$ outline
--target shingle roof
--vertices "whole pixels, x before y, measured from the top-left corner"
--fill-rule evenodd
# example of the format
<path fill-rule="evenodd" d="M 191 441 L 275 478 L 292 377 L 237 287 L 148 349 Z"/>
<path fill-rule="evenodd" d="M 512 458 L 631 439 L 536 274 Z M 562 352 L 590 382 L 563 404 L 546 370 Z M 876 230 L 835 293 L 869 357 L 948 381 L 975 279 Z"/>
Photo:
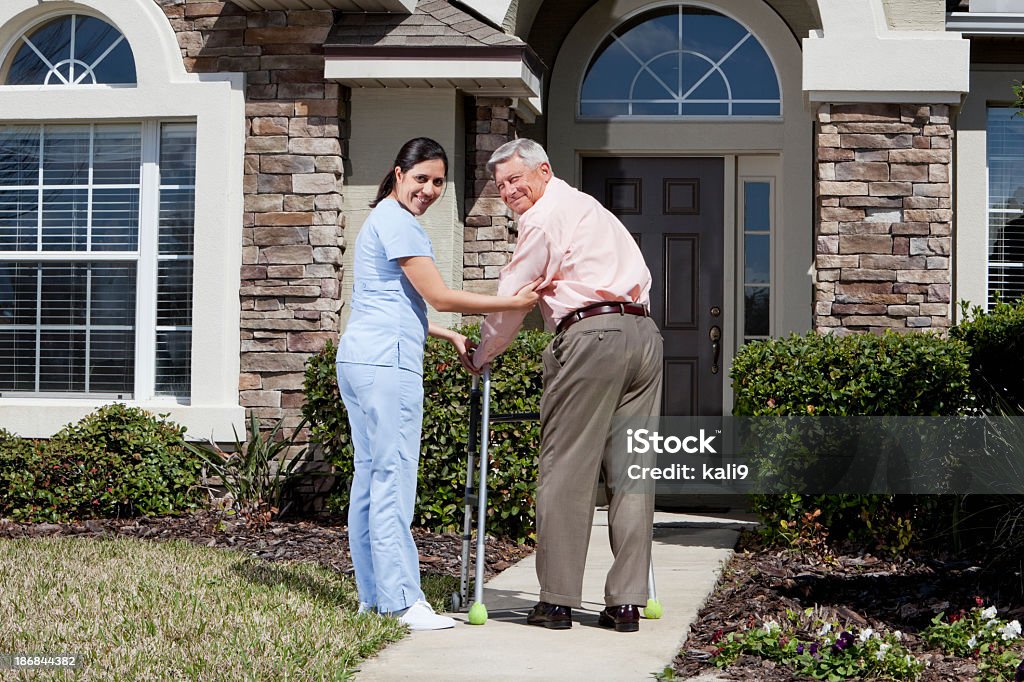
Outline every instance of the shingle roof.
<path fill-rule="evenodd" d="M 403 47 L 447 46 L 470 47 L 523 46 L 523 42 L 515 36 L 506 34 L 468 12 L 451 4 L 448 0 L 420 0 L 414 13 L 408 15 L 377 13 L 343 13 L 326 41 L 327 46 L 372 46 Z"/>

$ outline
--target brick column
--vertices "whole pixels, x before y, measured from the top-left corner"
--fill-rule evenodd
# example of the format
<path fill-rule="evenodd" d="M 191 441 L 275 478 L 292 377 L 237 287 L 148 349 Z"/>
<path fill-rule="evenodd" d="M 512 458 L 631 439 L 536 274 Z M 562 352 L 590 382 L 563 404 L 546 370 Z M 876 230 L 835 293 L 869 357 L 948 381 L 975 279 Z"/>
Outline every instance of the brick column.
<path fill-rule="evenodd" d="M 951 136 L 947 105 L 846 104 L 821 106 L 817 118 L 817 223 L 814 327 L 822 332 L 944 329 L 950 325 L 951 268 Z"/>
<path fill-rule="evenodd" d="M 466 198 L 467 214 L 465 220 L 463 280 L 466 289 L 486 293 L 494 293 L 499 271 L 507 262 L 514 245 L 514 225 L 512 214 L 502 201 L 486 167 L 487 162 L 494 150 L 506 142 L 515 138 L 517 118 L 509 99 L 495 98 L 477 98 L 468 103 L 467 109 Z M 480 316 L 464 316 L 463 323 L 479 322 Z"/>
<path fill-rule="evenodd" d="M 324 79 L 323 44 L 333 24 L 333 11 L 248 12 L 231 3 L 190 0 L 158 0 L 176 32 L 186 68 L 193 72 L 245 72 L 246 80 L 246 130 L 243 232 L 243 265 L 241 275 L 240 404 L 264 419 L 266 427 L 284 417 L 286 431 L 300 422 L 304 362 L 330 338 L 338 338 L 343 220 L 340 210 L 345 147 L 340 138 L 347 115 L 347 91 Z"/>

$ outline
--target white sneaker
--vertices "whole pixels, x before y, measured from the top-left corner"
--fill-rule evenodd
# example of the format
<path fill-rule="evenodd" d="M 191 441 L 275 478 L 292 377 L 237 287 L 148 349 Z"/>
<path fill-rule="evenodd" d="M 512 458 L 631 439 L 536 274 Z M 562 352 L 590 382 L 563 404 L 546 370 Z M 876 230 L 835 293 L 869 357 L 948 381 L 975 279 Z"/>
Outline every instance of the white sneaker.
<path fill-rule="evenodd" d="M 413 631 L 426 630 L 437 630 L 455 627 L 456 621 L 449 617 L 436 614 L 428 602 L 421 599 L 408 608 L 396 613 L 400 622 L 406 625 Z"/>

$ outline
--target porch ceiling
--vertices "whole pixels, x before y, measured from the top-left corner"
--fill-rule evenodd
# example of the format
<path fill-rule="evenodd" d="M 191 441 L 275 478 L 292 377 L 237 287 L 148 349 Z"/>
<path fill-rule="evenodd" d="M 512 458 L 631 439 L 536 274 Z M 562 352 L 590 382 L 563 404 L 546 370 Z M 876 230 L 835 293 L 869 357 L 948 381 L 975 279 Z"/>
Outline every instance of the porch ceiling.
<path fill-rule="evenodd" d="M 413 12 L 417 0 L 230 0 L 235 4 L 250 11 L 287 10 L 311 10 L 334 9 L 367 12 L 393 12 L 407 14 Z"/>

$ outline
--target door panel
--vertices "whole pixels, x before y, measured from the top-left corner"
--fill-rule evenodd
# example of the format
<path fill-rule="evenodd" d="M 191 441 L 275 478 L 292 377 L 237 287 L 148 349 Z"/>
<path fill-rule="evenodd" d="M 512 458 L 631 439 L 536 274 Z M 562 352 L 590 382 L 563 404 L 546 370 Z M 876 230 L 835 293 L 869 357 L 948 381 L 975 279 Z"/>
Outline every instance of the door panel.
<path fill-rule="evenodd" d="M 720 158 L 619 158 L 583 158 L 582 189 L 594 196 L 618 217 L 637 240 L 652 275 L 651 310 L 665 340 L 663 415 L 721 415 L 724 375 L 721 356 L 726 340 L 720 337 L 726 312 L 723 289 L 724 189 L 724 161 Z M 712 336 L 714 327 L 718 330 L 717 357 Z"/>

